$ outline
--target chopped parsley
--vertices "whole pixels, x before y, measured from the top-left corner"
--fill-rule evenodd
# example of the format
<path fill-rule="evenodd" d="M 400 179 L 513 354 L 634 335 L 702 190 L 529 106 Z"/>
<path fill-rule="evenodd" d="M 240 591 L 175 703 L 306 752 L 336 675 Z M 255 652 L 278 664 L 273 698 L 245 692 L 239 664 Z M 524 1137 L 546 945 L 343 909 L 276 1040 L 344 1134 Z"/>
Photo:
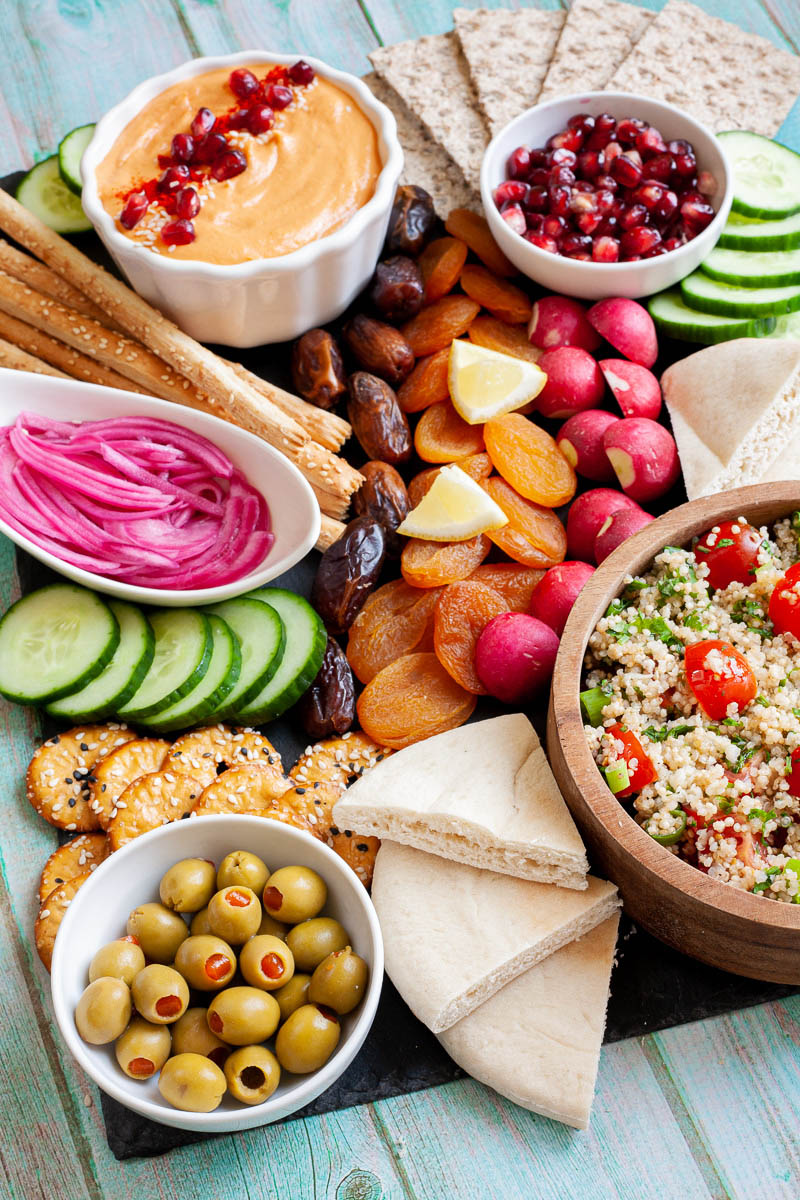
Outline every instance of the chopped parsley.
<path fill-rule="evenodd" d="M 752 889 L 753 893 L 757 894 L 762 892 L 769 888 L 775 876 L 780 873 L 782 869 L 780 866 L 775 865 L 766 869 L 765 873 L 767 877 L 765 880 L 755 883 Z"/>
<path fill-rule="evenodd" d="M 636 577 L 624 588 L 626 593 L 640 591 L 647 588 L 648 584 L 644 579 Z"/>
<path fill-rule="evenodd" d="M 762 695 L 760 695 L 755 698 L 755 703 L 763 707 L 769 707 L 770 703 L 767 698 Z"/>
<path fill-rule="evenodd" d="M 714 548 L 719 549 L 734 545 L 733 539 L 723 538 L 717 542 Z"/>
<path fill-rule="evenodd" d="M 685 616 L 684 623 L 686 627 L 696 631 L 705 631 L 708 627 L 703 621 L 701 616 L 698 610 L 694 610 Z"/>
<path fill-rule="evenodd" d="M 768 811 L 761 808 L 754 808 L 747 814 L 747 819 L 751 821 L 755 820 L 760 821 L 763 827 L 768 821 L 777 819 L 777 814 L 774 809 Z"/>
<path fill-rule="evenodd" d="M 762 604 L 758 601 L 751 599 L 743 600 L 739 599 L 734 605 L 731 611 L 731 618 L 735 621 L 743 624 L 752 632 L 763 638 L 772 638 L 774 631 L 773 624 L 769 619 Z"/>
<path fill-rule="evenodd" d="M 664 742 L 669 737 L 678 737 L 692 730 L 694 726 L 686 724 L 682 724 L 669 729 L 665 726 L 657 729 L 653 725 L 646 728 L 643 733 L 651 742 L 658 743 Z"/>
<path fill-rule="evenodd" d="M 718 797 L 717 800 L 718 810 L 727 815 L 732 812 L 734 805 L 734 799 L 723 797 Z"/>

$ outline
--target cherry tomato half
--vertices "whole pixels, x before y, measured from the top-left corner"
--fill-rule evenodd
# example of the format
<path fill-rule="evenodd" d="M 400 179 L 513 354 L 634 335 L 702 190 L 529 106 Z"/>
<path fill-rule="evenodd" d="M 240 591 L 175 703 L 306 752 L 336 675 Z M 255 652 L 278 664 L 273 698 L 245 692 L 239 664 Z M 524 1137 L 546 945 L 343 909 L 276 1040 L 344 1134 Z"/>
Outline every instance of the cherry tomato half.
<path fill-rule="evenodd" d="M 800 796 L 800 746 L 790 754 L 790 769 L 787 776 L 789 793 L 794 796 Z"/>
<path fill-rule="evenodd" d="M 768 614 L 777 634 L 790 633 L 800 640 L 800 564 L 794 564 L 786 573 L 784 577 L 775 587 L 770 598 Z"/>
<path fill-rule="evenodd" d="M 723 720 L 728 715 L 728 708 L 733 703 L 738 713 L 753 700 L 757 691 L 756 679 L 745 657 L 728 642 L 710 639 L 687 646 L 684 658 L 687 681 L 700 706 L 707 716 L 716 721 Z"/>
<path fill-rule="evenodd" d="M 757 529 L 743 521 L 723 521 L 701 537 L 695 547 L 696 562 L 706 564 L 709 569 L 707 580 L 713 589 L 722 589 L 732 582 L 749 583 L 753 581 L 753 569 L 757 564 L 762 538 Z"/>
<path fill-rule="evenodd" d="M 620 799 L 639 792 L 648 784 L 654 781 L 657 775 L 653 762 L 647 754 L 637 736 L 617 723 L 606 729 L 606 734 L 622 743 L 623 748 L 618 758 L 625 762 L 628 769 L 630 783 L 627 788 L 614 794 Z"/>

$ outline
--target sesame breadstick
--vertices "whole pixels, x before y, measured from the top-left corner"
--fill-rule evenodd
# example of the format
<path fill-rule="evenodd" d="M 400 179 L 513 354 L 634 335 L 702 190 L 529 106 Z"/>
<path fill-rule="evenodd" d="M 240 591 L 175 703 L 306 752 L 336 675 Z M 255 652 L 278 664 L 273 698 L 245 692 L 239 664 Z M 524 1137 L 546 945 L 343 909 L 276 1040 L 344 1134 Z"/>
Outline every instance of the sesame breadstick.
<path fill-rule="evenodd" d="M 78 380 L 148 395 L 147 390 L 113 370 L 32 326 L 0 310 L 0 337 L 57 369 L 58 374 L 63 373 Z"/>
<path fill-rule="evenodd" d="M 274 385 L 235 362 L 228 362 L 238 375 L 275 404 L 284 412 L 295 419 L 315 442 L 333 451 L 337 451 L 351 435 L 352 429 L 349 423 L 335 413 L 316 407 L 301 398 Z"/>
<path fill-rule="evenodd" d="M 62 378 L 70 378 L 66 374 L 23 350 L 18 346 L 0 338 L 0 367 Z"/>
<path fill-rule="evenodd" d="M 22 282 L 86 315 L 91 316 L 102 323 L 108 322 L 100 308 L 79 291 L 49 268 L 0 238 L 0 269 Z"/>

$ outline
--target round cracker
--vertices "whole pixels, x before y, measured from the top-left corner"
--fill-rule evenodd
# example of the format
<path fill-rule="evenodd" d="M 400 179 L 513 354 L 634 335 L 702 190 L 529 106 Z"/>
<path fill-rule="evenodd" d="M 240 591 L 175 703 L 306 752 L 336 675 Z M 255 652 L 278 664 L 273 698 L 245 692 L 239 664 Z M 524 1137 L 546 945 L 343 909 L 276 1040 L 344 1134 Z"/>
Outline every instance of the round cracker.
<path fill-rule="evenodd" d="M 102 829 L 107 829 L 111 819 L 116 813 L 116 803 L 126 788 L 138 778 L 159 770 L 171 745 L 165 740 L 150 738 L 135 738 L 109 753 L 95 768 L 90 786 L 90 805 Z"/>
<path fill-rule="evenodd" d="M 105 833 L 90 833 L 80 835 L 60 846 L 47 859 L 40 878 L 38 894 L 40 906 L 44 906 L 45 899 L 60 885 L 81 874 L 92 873 L 111 851 Z"/>
<path fill-rule="evenodd" d="M 78 890 L 91 877 L 88 871 L 66 881 L 54 889 L 48 896 L 44 905 L 40 910 L 34 928 L 34 939 L 38 956 L 49 973 L 51 967 L 53 948 L 58 930 L 68 907 Z"/>
<path fill-rule="evenodd" d="M 26 795 L 36 812 L 52 825 L 69 832 L 89 832 L 100 828 L 98 817 L 91 806 L 90 787 L 96 764 L 114 749 L 135 738 L 136 734 L 123 725 L 112 723 L 106 725 L 83 725 L 55 735 L 38 748 L 31 759 L 26 776 Z"/>
<path fill-rule="evenodd" d="M 200 782 L 188 774 L 169 770 L 163 770 L 140 777 L 128 786 L 116 802 L 117 814 L 109 821 L 108 834 L 111 851 L 115 851 L 128 842 L 143 834 L 189 815 L 192 811 L 202 791 Z"/>
<path fill-rule="evenodd" d="M 283 796 L 283 802 L 290 806 L 306 820 L 315 836 L 330 844 L 330 830 L 332 823 L 332 808 L 344 792 L 343 786 L 333 783 L 318 782 L 306 785 L 298 785 Z"/>
<path fill-rule="evenodd" d="M 278 775 L 255 762 L 230 767 L 205 788 L 194 809 L 197 816 L 222 813 L 236 813 L 252 815 L 270 815 L 277 807 L 284 807 L 282 797 L 291 787 L 290 781 L 282 775 Z"/>
<path fill-rule="evenodd" d="M 308 747 L 289 773 L 290 777 L 301 786 L 312 784 L 316 782 L 337 784 L 346 787 L 383 759 L 393 753 L 391 749 L 380 746 L 361 731 L 352 731 L 341 736 L 329 738 Z"/>
<path fill-rule="evenodd" d="M 283 776 L 283 771 L 280 754 L 266 737 L 254 729 L 230 727 L 221 724 L 196 730 L 177 739 L 170 748 L 169 757 L 175 768 L 191 775 L 200 781 L 206 787 L 213 783 L 220 774 L 236 765 L 257 763 L 275 769 L 276 775 Z"/>
<path fill-rule="evenodd" d="M 370 888 L 374 872 L 375 859 L 381 843 L 377 837 L 360 835 L 348 830 L 342 831 L 333 826 L 330 832 L 330 846 L 354 871 L 365 887 Z"/>

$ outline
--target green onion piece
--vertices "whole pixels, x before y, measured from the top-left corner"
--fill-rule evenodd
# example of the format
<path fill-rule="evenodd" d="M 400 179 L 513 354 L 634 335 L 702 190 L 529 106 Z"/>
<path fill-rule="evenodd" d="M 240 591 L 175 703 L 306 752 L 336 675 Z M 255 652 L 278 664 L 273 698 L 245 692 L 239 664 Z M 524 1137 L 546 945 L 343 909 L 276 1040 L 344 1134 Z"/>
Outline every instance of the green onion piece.
<path fill-rule="evenodd" d="M 685 812 L 681 809 L 671 810 L 670 815 L 678 819 L 678 826 L 673 832 L 664 834 L 651 832 L 650 824 L 653 818 L 648 818 L 644 823 L 642 827 L 655 842 L 663 846 L 669 846 L 678 842 L 683 836 L 687 827 L 687 818 Z"/>
<path fill-rule="evenodd" d="M 630 778 L 627 765 L 623 760 L 619 760 L 605 767 L 603 772 L 607 783 L 612 793 L 617 794 L 627 789 L 630 785 Z"/>
<path fill-rule="evenodd" d="M 601 724 L 603 710 L 608 701 L 606 695 L 599 685 L 579 693 L 579 698 L 582 710 L 586 721 L 595 728 Z"/>

